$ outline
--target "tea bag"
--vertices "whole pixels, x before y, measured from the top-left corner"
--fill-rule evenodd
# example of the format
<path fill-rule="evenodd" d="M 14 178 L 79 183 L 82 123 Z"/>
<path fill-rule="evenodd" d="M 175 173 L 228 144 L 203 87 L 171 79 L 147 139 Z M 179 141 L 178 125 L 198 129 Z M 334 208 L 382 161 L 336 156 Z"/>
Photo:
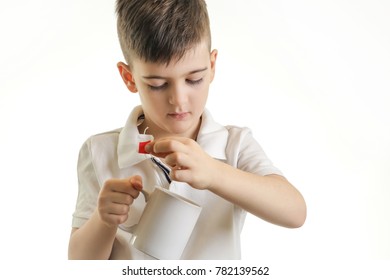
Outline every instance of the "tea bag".
<path fill-rule="evenodd" d="M 149 143 L 154 139 L 153 135 L 146 134 L 148 127 L 144 130 L 144 134 L 139 134 L 138 137 L 138 153 L 147 154 L 146 149 L 145 151 L 145 146 Z"/>

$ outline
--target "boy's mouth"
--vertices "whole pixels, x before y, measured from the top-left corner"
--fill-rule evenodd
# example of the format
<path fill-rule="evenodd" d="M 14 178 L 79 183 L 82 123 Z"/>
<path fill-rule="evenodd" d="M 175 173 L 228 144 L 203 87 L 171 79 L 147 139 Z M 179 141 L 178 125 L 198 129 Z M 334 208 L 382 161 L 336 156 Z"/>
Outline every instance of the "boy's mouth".
<path fill-rule="evenodd" d="M 168 116 L 173 119 L 176 120 L 182 120 L 186 119 L 189 115 L 191 113 L 187 112 L 180 112 L 176 113 L 177 112 L 173 113 L 169 113 Z"/>

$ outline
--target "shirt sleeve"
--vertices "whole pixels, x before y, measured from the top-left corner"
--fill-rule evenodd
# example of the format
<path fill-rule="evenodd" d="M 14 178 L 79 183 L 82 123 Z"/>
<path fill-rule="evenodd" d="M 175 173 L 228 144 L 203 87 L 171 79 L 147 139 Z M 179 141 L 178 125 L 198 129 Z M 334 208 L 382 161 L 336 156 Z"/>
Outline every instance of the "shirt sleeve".
<path fill-rule="evenodd" d="M 263 176 L 272 174 L 283 175 L 281 171 L 272 164 L 271 160 L 267 156 L 262 148 L 259 144 L 253 137 L 251 130 L 247 128 L 229 127 L 229 136 L 228 147 L 227 151 L 230 164 L 244 171 Z"/>
<path fill-rule="evenodd" d="M 97 198 L 101 188 L 96 175 L 95 169 L 93 163 L 91 149 L 91 138 L 89 138 L 83 145 L 80 150 L 79 155 L 77 168 L 78 176 L 78 194 L 75 212 L 73 214 L 72 227 L 79 228 L 90 218 L 92 214 L 95 210 L 97 206 Z"/>

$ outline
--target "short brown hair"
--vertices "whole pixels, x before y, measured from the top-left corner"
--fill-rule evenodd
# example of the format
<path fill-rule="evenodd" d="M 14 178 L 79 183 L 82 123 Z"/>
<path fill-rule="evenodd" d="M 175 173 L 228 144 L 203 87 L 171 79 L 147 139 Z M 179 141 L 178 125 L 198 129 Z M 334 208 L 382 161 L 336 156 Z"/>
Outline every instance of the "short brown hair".
<path fill-rule="evenodd" d="M 211 41 L 210 26 L 206 3 L 204 0 L 117 0 L 116 12 L 118 17 L 117 22 L 118 35 L 123 54 L 128 64 L 131 64 L 131 58 L 134 54 L 139 58 L 149 62 L 169 63 L 173 58 L 180 59 L 188 49 L 205 39 L 211 49 Z"/>

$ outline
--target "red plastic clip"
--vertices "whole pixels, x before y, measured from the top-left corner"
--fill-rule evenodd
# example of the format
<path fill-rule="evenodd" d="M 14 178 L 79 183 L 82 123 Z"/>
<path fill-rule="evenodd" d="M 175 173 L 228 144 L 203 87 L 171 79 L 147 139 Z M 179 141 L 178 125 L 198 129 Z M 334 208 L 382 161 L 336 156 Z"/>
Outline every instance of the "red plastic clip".
<path fill-rule="evenodd" d="M 145 146 L 152 141 L 150 139 L 149 141 L 139 142 L 138 151 L 138 153 L 147 154 L 149 153 L 145 150 Z"/>
<path fill-rule="evenodd" d="M 149 153 L 145 150 L 145 146 L 149 143 L 154 139 L 153 135 L 150 135 L 146 134 L 146 132 L 148 129 L 148 127 L 146 127 L 143 134 L 139 134 L 138 137 L 139 144 L 138 147 L 138 153 L 147 154 Z"/>

